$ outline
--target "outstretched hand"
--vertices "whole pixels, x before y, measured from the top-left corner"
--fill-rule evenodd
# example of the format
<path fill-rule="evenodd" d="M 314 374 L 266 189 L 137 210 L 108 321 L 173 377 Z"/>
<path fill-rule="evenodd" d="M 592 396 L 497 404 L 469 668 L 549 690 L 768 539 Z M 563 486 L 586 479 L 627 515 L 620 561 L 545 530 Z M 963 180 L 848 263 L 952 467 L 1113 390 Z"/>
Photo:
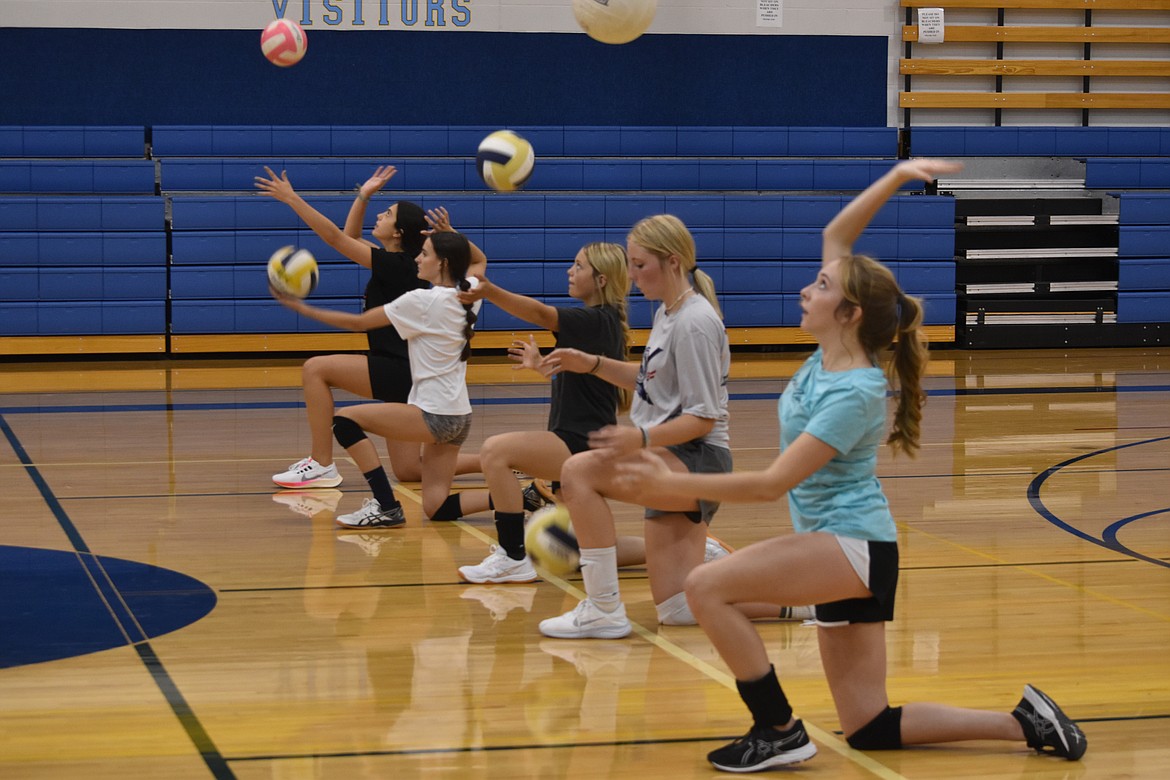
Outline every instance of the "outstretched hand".
<path fill-rule="evenodd" d="M 964 168 L 963 163 L 955 161 L 926 158 L 918 158 L 900 162 L 897 167 L 911 179 L 922 180 L 928 183 L 932 182 L 940 175 L 960 172 Z"/>
<path fill-rule="evenodd" d="M 550 377 L 565 371 L 576 373 L 588 373 L 596 363 L 597 356 L 589 354 L 573 348 L 559 348 L 554 350 L 542 359 L 539 370 L 544 374 Z"/>
<path fill-rule="evenodd" d="M 589 433 L 588 442 L 591 449 L 608 451 L 612 457 L 616 458 L 636 451 L 642 447 L 643 437 L 642 431 L 638 428 L 626 425 L 610 425 Z"/>
<path fill-rule="evenodd" d="M 529 334 L 528 341 L 518 339 L 513 341 L 512 345 L 508 350 L 509 358 L 518 364 L 513 366 L 513 370 L 519 370 L 524 368 L 543 373 L 540 366 L 542 357 L 533 335 Z"/>
<path fill-rule="evenodd" d="M 616 465 L 616 481 L 619 486 L 628 490 L 640 492 L 655 488 L 658 481 L 671 473 L 669 466 L 658 454 L 650 450 L 642 450 L 633 457 Z"/>
<path fill-rule="evenodd" d="M 269 282 L 269 291 L 273 298 L 285 306 L 291 309 L 297 310 L 299 306 L 304 305 L 300 299 L 279 290 Z"/>
<path fill-rule="evenodd" d="M 264 169 L 269 178 L 258 176 L 254 177 L 254 184 L 261 194 L 266 194 L 281 202 L 288 203 L 297 195 L 288 178 L 286 170 L 282 170 L 278 177 L 271 168 L 265 165 Z"/>
<path fill-rule="evenodd" d="M 451 224 L 449 214 L 446 208 L 442 206 L 427 210 L 425 217 L 430 228 L 421 232 L 425 235 L 432 235 L 437 232 L 455 232 Z"/>
<path fill-rule="evenodd" d="M 367 200 L 372 196 L 382 190 L 386 183 L 396 174 L 397 170 L 395 166 L 389 165 L 379 166 L 367 181 L 359 186 L 359 193 L 363 198 Z"/>

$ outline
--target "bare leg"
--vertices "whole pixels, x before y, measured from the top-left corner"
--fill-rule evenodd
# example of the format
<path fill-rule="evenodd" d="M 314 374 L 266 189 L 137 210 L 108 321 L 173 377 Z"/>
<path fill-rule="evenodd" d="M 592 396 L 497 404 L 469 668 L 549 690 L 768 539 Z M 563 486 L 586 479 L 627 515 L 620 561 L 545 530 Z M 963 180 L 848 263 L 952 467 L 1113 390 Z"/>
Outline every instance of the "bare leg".
<path fill-rule="evenodd" d="M 707 524 L 693 522 L 682 513 L 673 513 L 644 521 L 648 577 L 654 603 L 660 604 L 675 595 L 683 592 L 686 579 L 691 571 L 703 563 Z"/>
<path fill-rule="evenodd" d="M 324 467 L 333 463 L 332 419 L 336 410 L 332 389 L 339 388 L 367 399 L 372 397 L 367 357 L 363 355 L 347 355 L 339 354 L 314 357 L 306 361 L 302 369 L 302 383 L 311 440 L 311 456 Z"/>
<path fill-rule="evenodd" d="M 422 506 L 424 514 L 429 518 L 434 515 L 449 495 L 459 453 L 459 445 L 449 444 L 424 444 L 422 448 Z"/>
<path fill-rule="evenodd" d="M 826 534 L 812 533 L 773 538 L 739 550 L 727 557 L 693 569 L 686 581 L 687 599 L 693 613 L 736 678 L 743 681 L 759 679 L 769 672 L 770 665 L 764 644 L 749 619 L 736 605 L 743 603 L 809 604 L 870 595 L 848 562 L 835 538 Z M 785 576 L 777 577 L 776 571 L 783 571 Z"/>

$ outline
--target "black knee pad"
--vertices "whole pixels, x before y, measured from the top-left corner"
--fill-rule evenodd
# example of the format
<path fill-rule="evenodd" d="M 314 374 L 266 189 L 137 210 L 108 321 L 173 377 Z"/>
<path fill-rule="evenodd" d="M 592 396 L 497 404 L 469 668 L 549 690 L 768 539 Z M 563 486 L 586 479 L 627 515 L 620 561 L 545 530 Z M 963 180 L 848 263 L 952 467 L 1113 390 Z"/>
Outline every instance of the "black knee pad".
<path fill-rule="evenodd" d="M 902 707 L 894 708 L 887 707 L 864 726 L 845 739 L 852 748 L 860 750 L 887 750 L 900 749 L 902 745 L 900 726 L 902 714 Z"/>
<path fill-rule="evenodd" d="M 453 493 L 448 496 L 436 511 L 429 519 L 433 521 L 452 521 L 460 519 L 462 516 L 460 493 Z"/>
<path fill-rule="evenodd" d="M 347 449 L 357 443 L 367 438 L 365 433 L 359 425 L 352 419 L 340 416 L 333 416 L 333 431 L 336 441 L 343 447 Z"/>

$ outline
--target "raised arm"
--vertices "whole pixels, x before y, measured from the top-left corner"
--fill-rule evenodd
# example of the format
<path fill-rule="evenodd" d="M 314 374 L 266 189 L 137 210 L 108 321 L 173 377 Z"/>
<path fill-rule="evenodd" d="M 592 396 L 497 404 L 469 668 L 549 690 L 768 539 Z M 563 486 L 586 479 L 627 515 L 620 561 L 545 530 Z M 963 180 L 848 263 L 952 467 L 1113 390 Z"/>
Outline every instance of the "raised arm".
<path fill-rule="evenodd" d="M 306 202 L 293 188 L 284 170 L 278 177 L 270 168 L 264 167 L 268 177 L 255 176 L 255 185 L 260 192 L 290 206 L 305 223 L 309 227 L 330 246 L 346 257 L 368 268 L 371 264 L 371 245 L 363 241 L 347 235 L 326 217 Z"/>
<path fill-rule="evenodd" d="M 926 158 L 903 161 L 897 164 L 849 203 L 823 230 L 823 262 L 828 262 L 852 253 L 852 247 L 878 211 L 905 183 L 915 180 L 933 181 L 940 174 L 959 172 L 963 167 L 961 163 Z"/>
<path fill-rule="evenodd" d="M 396 173 L 396 167 L 389 165 L 378 167 L 368 180 L 359 187 L 348 215 L 343 232 L 348 236 L 362 241 L 372 247 L 377 245 L 362 238 L 366 211 L 370 198 L 382 190 L 385 185 Z"/>
<path fill-rule="evenodd" d="M 460 302 L 465 305 L 473 303 L 478 300 L 486 299 L 513 316 L 547 330 L 554 331 L 558 329 L 559 316 L 556 308 L 548 305 L 533 298 L 514 293 L 495 285 L 482 275 L 476 275 L 479 282 L 473 289 L 459 293 Z"/>

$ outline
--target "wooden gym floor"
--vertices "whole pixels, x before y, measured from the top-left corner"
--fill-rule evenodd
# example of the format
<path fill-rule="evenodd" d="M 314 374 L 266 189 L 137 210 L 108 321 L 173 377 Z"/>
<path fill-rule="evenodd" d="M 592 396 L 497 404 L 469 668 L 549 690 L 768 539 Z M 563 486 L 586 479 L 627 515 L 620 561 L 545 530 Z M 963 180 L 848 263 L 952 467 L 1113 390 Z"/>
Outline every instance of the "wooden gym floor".
<path fill-rule="evenodd" d="M 704 753 L 744 731 L 748 721 L 727 671 L 698 627 L 657 627 L 643 569 L 624 570 L 621 587 L 636 630 L 628 640 L 570 642 L 541 638 L 535 624 L 572 606 L 579 595 L 577 578 L 508 587 L 461 584 L 455 567 L 480 560 L 493 539 L 490 516 L 439 525 L 421 520 L 415 484 L 398 487 L 409 516 L 407 527 L 365 534 L 338 534 L 332 515 L 357 508 L 366 489 L 353 464 L 342 460 L 343 490 L 296 494 L 274 490 L 269 477 L 308 452 L 296 363 L 222 361 L 0 365 L 0 776 L 7 778 L 103 778 L 712 777 Z M 759 626 L 790 697 L 821 752 L 792 772 L 819 778 L 1161 778 L 1170 770 L 1170 351 L 934 352 L 922 456 L 915 460 L 883 458 L 879 470 L 899 523 L 903 564 L 897 619 L 889 628 L 891 698 L 1010 710 L 1027 681 L 1051 694 L 1086 729 L 1090 750 L 1079 764 L 1032 754 L 1021 744 L 975 743 L 865 754 L 850 750 L 841 737 L 817 656 L 815 629 L 787 622 Z M 777 393 L 805 354 L 737 356 L 732 378 L 732 438 L 737 469 L 761 467 L 775 455 Z M 488 361 L 471 370 L 476 413 L 469 451 L 495 432 L 544 427 L 546 386 Z M 789 530 L 785 505 L 723 507 L 712 530 L 734 547 Z M 638 512 L 621 508 L 619 529 L 639 533 Z"/>

